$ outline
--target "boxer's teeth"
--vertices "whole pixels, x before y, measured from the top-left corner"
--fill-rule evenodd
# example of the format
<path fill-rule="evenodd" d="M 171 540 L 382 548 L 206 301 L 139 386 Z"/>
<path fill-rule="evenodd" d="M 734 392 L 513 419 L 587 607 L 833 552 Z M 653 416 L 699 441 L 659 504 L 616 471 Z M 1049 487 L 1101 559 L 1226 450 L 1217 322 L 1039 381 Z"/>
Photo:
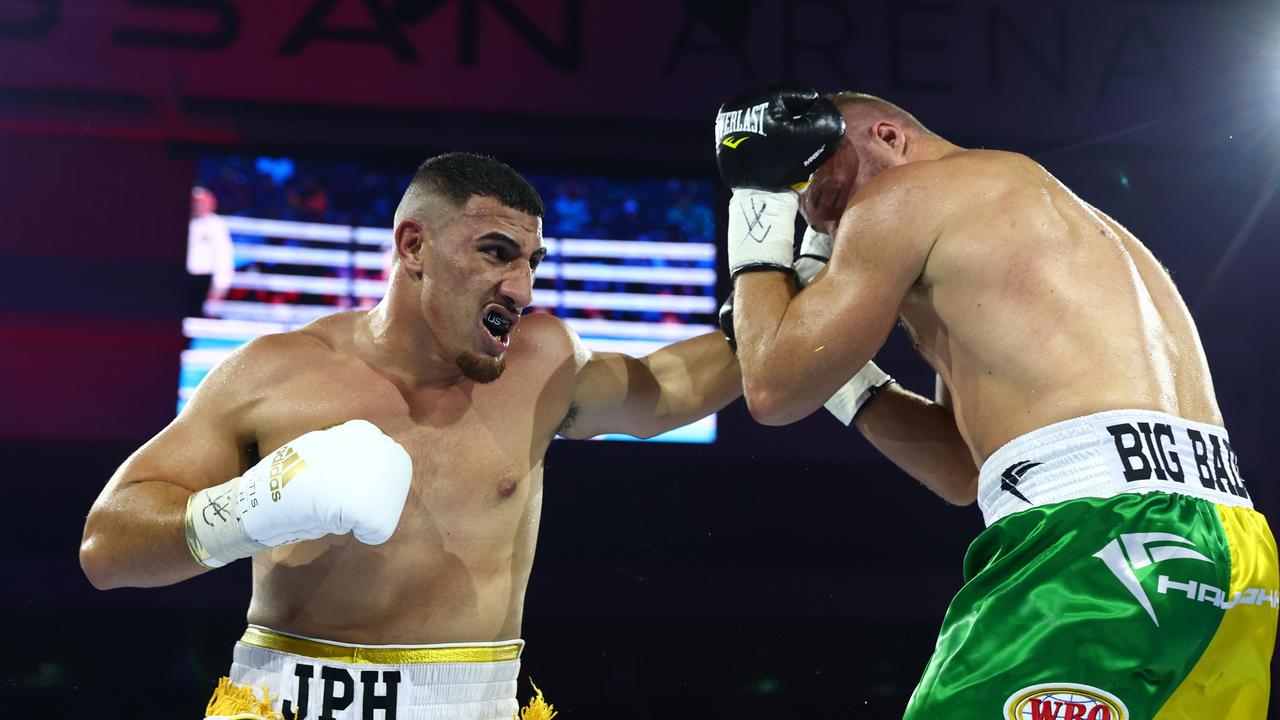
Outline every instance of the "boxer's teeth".
<path fill-rule="evenodd" d="M 496 337 L 501 337 L 509 332 L 512 324 L 510 320 L 507 319 L 495 311 L 491 311 L 485 315 L 483 322 L 489 333 Z"/>

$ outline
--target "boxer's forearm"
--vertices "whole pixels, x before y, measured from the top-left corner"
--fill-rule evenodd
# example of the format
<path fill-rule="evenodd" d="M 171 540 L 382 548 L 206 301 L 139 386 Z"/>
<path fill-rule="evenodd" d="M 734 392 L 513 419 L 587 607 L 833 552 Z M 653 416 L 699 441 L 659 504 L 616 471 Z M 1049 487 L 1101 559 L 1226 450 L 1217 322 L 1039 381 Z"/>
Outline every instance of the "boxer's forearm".
<path fill-rule="evenodd" d="M 735 281 L 734 293 L 735 306 L 734 325 L 745 398 L 750 412 L 757 421 L 772 425 L 795 421 L 773 422 L 781 411 L 790 410 L 801 403 L 801 397 L 786 394 L 785 384 L 787 380 L 776 361 L 777 339 L 780 324 L 792 299 L 798 291 L 793 280 L 786 273 L 772 272 L 753 272 L 740 275 Z M 822 403 L 817 403 L 808 408 L 810 413 Z M 807 412 L 795 418 L 803 417 Z"/>
<path fill-rule="evenodd" d="M 802 419 L 822 406 L 852 374 L 870 358 L 876 349 L 867 343 L 865 356 L 854 358 L 851 340 L 858 329 L 855 317 L 842 315 L 838 321 L 843 328 L 837 341 L 829 326 L 833 321 L 832 313 L 843 313 L 839 306 L 823 302 L 808 302 L 818 291 L 818 283 L 798 294 L 789 274 L 774 272 L 742 273 L 736 280 L 734 323 L 747 403 L 753 417 L 764 424 L 783 425 Z"/>
<path fill-rule="evenodd" d="M 883 388 L 863 409 L 855 420 L 855 425 L 872 444 L 899 467 L 948 502 L 957 505 L 968 505 L 976 499 L 978 471 L 970 451 L 960 434 L 950 410 L 946 407 L 915 394 L 894 383 Z"/>
<path fill-rule="evenodd" d="M 737 359 L 721 333 L 715 331 L 667 346 L 643 358 L 641 362 L 653 376 L 659 386 L 658 405 L 652 417 L 651 434 L 658 434 L 687 424 L 719 410 L 742 394 L 742 378 Z"/>
<path fill-rule="evenodd" d="M 80 552 L 81 566 L 91 583 L 99 589 L 126 587 L 153 587 L 173 584 L 208 571 L 195 561 L 187 544 L 184 519 L 186 503 L 191 493 L 183 487 L 160 481 L 141 481 L 116 487 L 110 495 L 104 495 L 93 506 L 86 521 Z"/>

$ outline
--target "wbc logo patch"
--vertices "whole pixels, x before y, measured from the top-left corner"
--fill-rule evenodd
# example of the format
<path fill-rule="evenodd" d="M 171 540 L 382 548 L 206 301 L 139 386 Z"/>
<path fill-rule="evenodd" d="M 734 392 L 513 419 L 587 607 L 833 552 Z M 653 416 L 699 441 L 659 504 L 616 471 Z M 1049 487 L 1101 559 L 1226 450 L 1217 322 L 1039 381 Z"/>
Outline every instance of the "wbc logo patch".
<path fill-rule="evenodd" d="M 1024 688 L 1013 694 L 1005 703 L 1003 719 L 1008 720 L 1131 720 L 1127 708 L 1121 700 L 1107 691 L 1088 685 L 1069 683 L 1047 683 Z"/>

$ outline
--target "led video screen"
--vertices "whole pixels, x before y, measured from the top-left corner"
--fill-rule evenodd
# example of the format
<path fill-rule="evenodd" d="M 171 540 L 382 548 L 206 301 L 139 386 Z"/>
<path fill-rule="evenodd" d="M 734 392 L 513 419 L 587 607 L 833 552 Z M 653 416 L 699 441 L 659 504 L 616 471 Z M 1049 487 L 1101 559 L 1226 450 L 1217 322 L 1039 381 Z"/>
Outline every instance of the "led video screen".
<path fill-rule="evenodd" d="M 412 171 L 389 172 L 352 163 L 238 155 L 201 157 L 193 190 L 187 269 L 197 279 L 183 326 L 188 343 L 181 359 L 179 410 L 207 372 L 237 347 L 257 336 L 291 330 L 332 312 L 373 308 L 384 294 L 391 261 L 392 215 Z M 544 243 L 549 253 L 536 272 L 531 312 L 550 312 L 567 322 L 592 350 L 643 356 L 665 345 L 715 329 L 715 188 L 711 182 L 669 178 L 624 179 L 581 174 L 526 174 L 545 202 Z M 714 415 L 649 441 L 711 443 L 716 437 Z M 626 436 L 605 436 L 612 440 L 635 440 Z"/>

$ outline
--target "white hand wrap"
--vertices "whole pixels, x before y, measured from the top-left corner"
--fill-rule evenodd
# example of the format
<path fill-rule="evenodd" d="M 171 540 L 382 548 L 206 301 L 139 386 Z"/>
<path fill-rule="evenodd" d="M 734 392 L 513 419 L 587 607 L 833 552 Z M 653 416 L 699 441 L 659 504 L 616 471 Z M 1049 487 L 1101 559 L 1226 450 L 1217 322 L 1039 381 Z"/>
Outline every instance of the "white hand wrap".
<path fill-rule="evenodd" d="M 296 541 L 352 532 L 359 542 L 376 545 L 387 541 L 397 526 L 412 480 L 412 462 L 402 446 L 365 420 L 352 420 L 336 427 L 307 433 L 269 454 L 242 476 L 192 495 L 186 507 L 186 531 L 188 546 L 196 560 L 207 567 L 218 567 L 265 549 Z"/>
<path fill-rule="evenodd" d="M 862 407 L 881 389 L 893 381 L 892 377 L 885 373 L 873 362 L 868 362 L 851 380 L 839 389 L 823 406 L 844 425 L 850 425 Z M 809 227 L 804 234 L 799 253 L 794 265 L 800 286 L 805 287 L 822 269 L 830 259 L 834 243 L 833 238 Z"/>
<path fill-rule="evenodd" d="M 747 188 L 734 189 L 729 205 L 727 254 L 731 277 L 744 270 L 755 268 L 773 268 L 784 270 L 791 268 L 794 250 L 795 219 L 799 206 L 798 194 L 792 191 L 776 192 Z"/>
<path fill-rule="evenodd" d="M 873 362 L 869 361 L 852 379 L 839 389 L 823 406 L 844 425 L 850 425 L 857 415 L 876 393 L 894 381 L 892 377 L 885 373 Z"/>
<path fill-rule="evenodd" d="M 807 286 L 829 261 L 833 250 L 834 241 L 832 237 L 809 227 L 805 232 L 800 246 L 799 253 L 793 265 L 801 287 Z"/>

